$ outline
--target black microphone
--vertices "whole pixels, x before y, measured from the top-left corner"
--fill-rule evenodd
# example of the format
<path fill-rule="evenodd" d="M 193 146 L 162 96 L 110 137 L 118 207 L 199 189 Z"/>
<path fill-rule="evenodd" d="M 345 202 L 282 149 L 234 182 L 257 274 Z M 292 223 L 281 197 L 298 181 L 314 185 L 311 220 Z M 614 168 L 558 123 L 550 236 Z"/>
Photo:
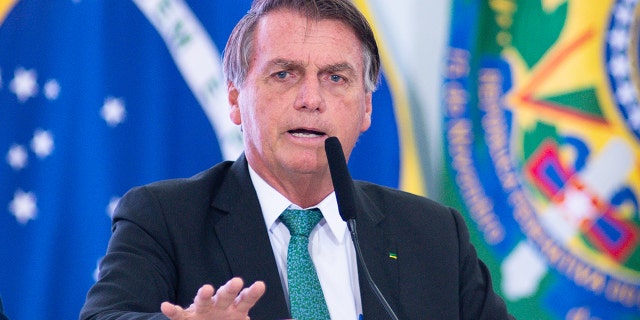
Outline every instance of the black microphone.
<path fill-rule="evenodd" d="M 353 182 L 347 166 L 346 160 L 340 143 L 338 137 L 330 137 L 325 140 L 325 148 L 331 176 L 337 200 L 339 212 L 343 220 L 347 222 L 356 218 L 355 190 Z"/>
<path fill-rule="evenodd" d="M 384 308 L 391 319 L 398 320 L 398 318 L 384 297 L 371 277 L 361 252 L 358 240 L 356 226 L 356 214 L 357 210 L 354 184 L 348 169 L 345 157 L 340 143 L 338 137 L 330 137 L 325 140 L 325 149 L 338 206 L 339 212 L 342 218 L 347 224 L 353 242 L 355 247 L 356 254 L 360 262 L 368 283 L 377 298 Z"/>

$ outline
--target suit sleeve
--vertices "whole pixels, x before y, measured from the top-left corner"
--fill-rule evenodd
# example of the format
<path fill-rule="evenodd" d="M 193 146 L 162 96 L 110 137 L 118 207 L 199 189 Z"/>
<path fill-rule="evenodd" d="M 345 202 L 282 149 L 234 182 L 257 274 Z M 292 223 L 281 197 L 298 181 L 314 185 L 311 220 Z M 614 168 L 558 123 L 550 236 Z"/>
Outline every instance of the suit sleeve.
<path fill-rule="evenodd" d="M 8 320 L 7 316 L 4 314 L 3 303 L 2 305 L 2 301 L 0 298 L 0 320 Z"/>
<path fill-rule="evenodd" d="M 159 312 L 162 301 L 174 301 L 175 268 L 171 258 L 170 233 L 164 221 L 162 207 L 144 187 L 131 190 L 122 198 L 114 215 L 112 226 L 112 234 L 106 254 L 100 263 L 99 281 L 88 292 L 86 301 L 80 315 L 80 319 L 168 319 Z"/>
<path fill-rule="evenodd" d="M 455 220 L 458 232 L 460 251 L 460 300 L 461 304 L 460 309 L 461 319 L 484 319 L 488 320 L 509 319 L 514 319 L 507 311 L 504 301 L 494 291 L 489 270 L 486 266 L 478 257 L 474 247 L 470 242 L 469 233 L 465 223 L 461 215 L 456 211 L 451 209 Z"/>

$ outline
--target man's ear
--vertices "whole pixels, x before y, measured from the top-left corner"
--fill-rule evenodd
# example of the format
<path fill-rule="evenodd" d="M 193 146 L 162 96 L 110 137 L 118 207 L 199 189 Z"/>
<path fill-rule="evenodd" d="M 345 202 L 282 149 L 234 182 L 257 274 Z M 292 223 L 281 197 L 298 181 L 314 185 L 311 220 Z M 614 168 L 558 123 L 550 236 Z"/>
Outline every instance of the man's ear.
<path fill-rule="evenodd" d="M 363 118 L 363 121 L 361 125 L 361 132 L 364 132 L 368 130 L 371 125 L 372 105 L 372 92 L 368 92 L 366 98 L 365 105 L 366 103 L 365 110 L 365 114 Z"/>
<path fill-rule="evenodd" d="M 239 92 L 237 88 L 233 82 L 229 81 L 227 85 L 228 100 L 230 108 L 230 118 L 234 124 L 239 125 L 242 123 L 241 118 L 240 110 L 238 102 Z"/>

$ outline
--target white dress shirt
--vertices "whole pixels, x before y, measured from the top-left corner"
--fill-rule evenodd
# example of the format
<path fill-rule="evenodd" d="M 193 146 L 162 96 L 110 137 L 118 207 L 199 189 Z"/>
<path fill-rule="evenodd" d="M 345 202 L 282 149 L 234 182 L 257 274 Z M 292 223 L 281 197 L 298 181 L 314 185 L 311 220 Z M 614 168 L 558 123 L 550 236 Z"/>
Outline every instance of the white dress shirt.
<path fill-rule="evenodd" d="M 320 209 L 324 217 L 312 231 L 309 237 L 309 252 L 314 263 L 330 314 L 332 319 L 358 319 L 362 312 L 355 250 L 346 224 L 339 215 L 335 193 L 332 193 L 315 206 L 311 207 Z M 308 208 L 301 208 L 291 202 L 267 183 L 249 166 L 249 170 L 253 185 L 256 190 L 271 243 L 288 303 L 287 261 L 287 254 L 290 235 L 289 230 L 278 218 L 283 211 L 289 207 L 296 209 L 310 209 Z"/>

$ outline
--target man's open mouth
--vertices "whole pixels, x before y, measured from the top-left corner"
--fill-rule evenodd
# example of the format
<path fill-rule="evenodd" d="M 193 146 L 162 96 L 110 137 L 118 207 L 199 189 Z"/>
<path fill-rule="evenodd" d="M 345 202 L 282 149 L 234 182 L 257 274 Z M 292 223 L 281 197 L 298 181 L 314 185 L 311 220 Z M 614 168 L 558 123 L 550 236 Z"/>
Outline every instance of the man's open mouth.
<path fill-rule="evenodd" d="M 325 133 L 317 131 L 310 130 L 304 129 L 295 129 L 293 130 L 289 130 L 288 132 L 294 136 L 296 137 L 307 138 L 313 138 L 323 136 L 325 135 Z"/>

